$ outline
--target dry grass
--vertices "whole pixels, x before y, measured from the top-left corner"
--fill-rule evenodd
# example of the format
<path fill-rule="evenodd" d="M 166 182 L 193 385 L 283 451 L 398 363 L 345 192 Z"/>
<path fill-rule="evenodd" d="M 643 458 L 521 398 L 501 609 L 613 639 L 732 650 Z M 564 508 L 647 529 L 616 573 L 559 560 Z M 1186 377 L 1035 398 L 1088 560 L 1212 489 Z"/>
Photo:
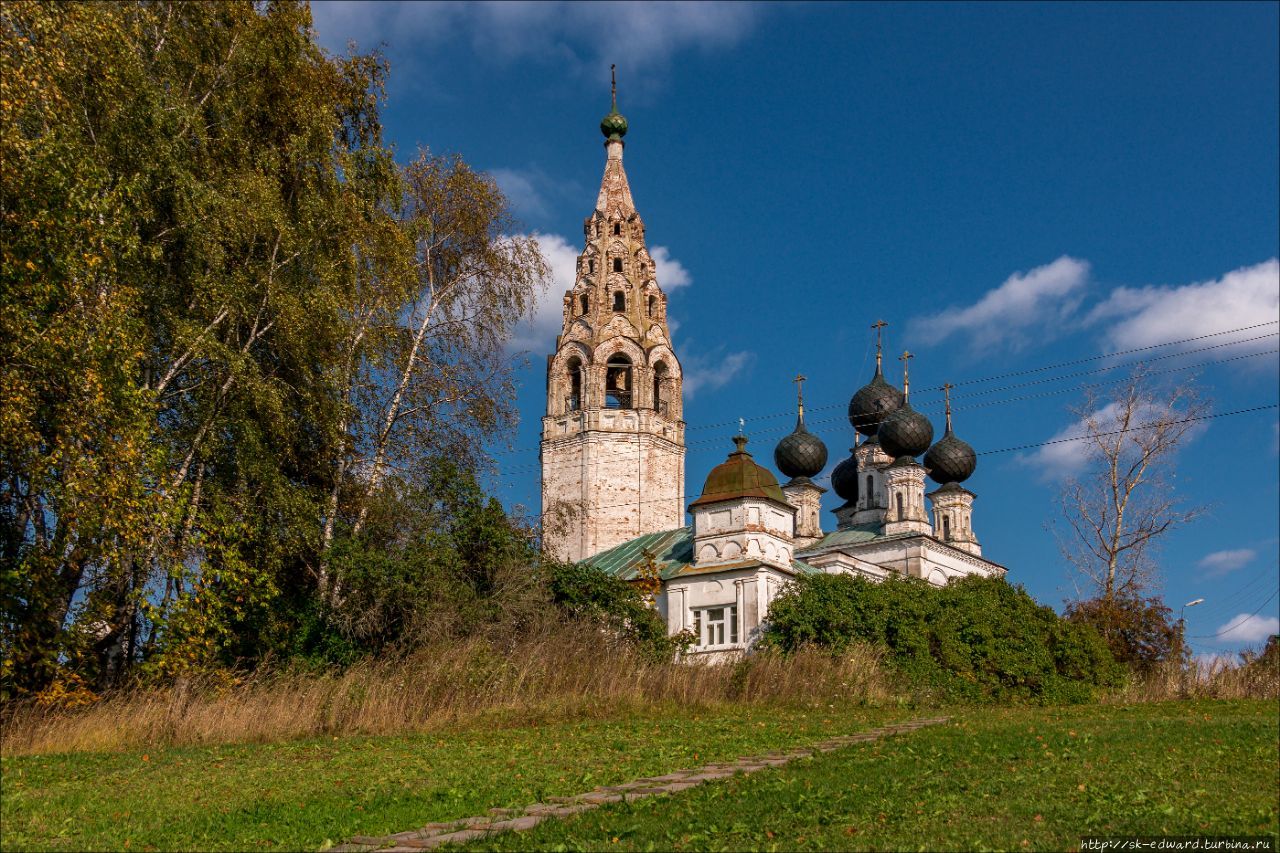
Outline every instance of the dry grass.
<path fill-rule="evenodd" d="M 117 694 L 80 710 L 56 712 L 29 705 L 9 707 L 0 726 L 4 754 L 100 751 L 196 744 L 275 741 L 319 735 L 380 734 L 427 730 L 482 720 L 592 716 L 657 705 L 678 708 L 713 707 L 721 702 L 752 703 L 824 700 L 875 703 L 890 697 L 889 680 L 874 649 L 856 649 L 837 657 L 813 650 L 783 658 L 762 653 L 729 665 L 711 666 L 651 662 L 589 630 L 571 630 L 562 625 L 528 635 L 504 649 L 476 639 L 419 652 L 405 659 L 366 662 L 336 673 L 283 672 L 189 682 L 167 689 L 138 689 Z"/>
<path fill-rule="evenodd" d="M 1144 677 L 1134 679 L 1124 687 L 1107 695 L 1104 701 L 1118 703 L 1165 701 L 1176 699 L 1280 699 L 1280 669 L 1275 658 L 1256 658 L 1249 663 L 1237 663 L 1223 656 L 1193 661 L 1189 666 L 1171 661 L 1160 666 Z"/>

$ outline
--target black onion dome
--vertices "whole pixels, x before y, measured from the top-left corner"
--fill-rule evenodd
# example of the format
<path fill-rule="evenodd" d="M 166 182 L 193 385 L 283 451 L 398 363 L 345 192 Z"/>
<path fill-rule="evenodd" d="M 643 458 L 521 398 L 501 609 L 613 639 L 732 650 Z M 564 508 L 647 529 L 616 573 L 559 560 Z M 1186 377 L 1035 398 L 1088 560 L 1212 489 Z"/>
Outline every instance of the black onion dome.
<path fill-rule="evenodd" d="M 889 414 L 901 407 L 903 403 L 903 392 L 886 382 L 878 365 L 872 381 L 857 391 L 851 399 L 848 408 L 848 417 L 851 424 L 858 432 L 868 437 L 876 435 L 881 424 Z"/>
<path fill-rule="evenodd" d="M 853 504 L 857 502 L 859 495 L 859 474 L 856 460 L 851 449 L 849 457 L 841 461 L 832 472 L 830 480 L 833 489 L 839 497 L 845 500 L 847 504 Z"/>
<path fill-rule="evenodd" d="M 787 478 L 806 477 L 813 477 L 822 471 L 828 460 L 828 450 L 819 437 L 809 432 L 805 427 L 802 420 L 798 420 L 795 430 L 780 441 L 774 450 L 774 460 L 777 467 Z"/>
<path fill-rule="evenodd" d="M 923 415 L 915 410 L 907 403 L 887 416 L 879 428 L 878 436 L 881 445 L 886 454 L 894 458 L 905 456 L 915 457 L 923 453 L 930 447 L 934 432 L 931 422 Z"/>
<path fill-rule="evenodd" d="M 957 437 L 949 428 L 940 440 L 929 449 L 924 459 L 924 465 L 930 478 L 940 485 L 963 482 L 973 474 L 976 468 L 976 453 L 970 445 Z"/>

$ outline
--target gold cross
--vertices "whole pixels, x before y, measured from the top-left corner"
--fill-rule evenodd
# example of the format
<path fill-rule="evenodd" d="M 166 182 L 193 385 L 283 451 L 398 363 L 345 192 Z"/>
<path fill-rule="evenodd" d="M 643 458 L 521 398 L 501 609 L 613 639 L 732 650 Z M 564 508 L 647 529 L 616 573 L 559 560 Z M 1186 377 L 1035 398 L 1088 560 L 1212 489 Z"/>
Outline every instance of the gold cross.
<path fill-rule="evenodd" d="M 947 431 L 951 431 L 951 409 L 949 393 L 954 386 L 948 382 L 941 387 L 944 391 L 946 418 L 946 427 Z"/>
<path fill-rule="evenodd" d="M 904 368 L 904 383 L 903 387 L 904 399 L 904 403 L 909 393 L 909 360 L 915 356 L 908 351 L 904 350 L 903 354 L 898 359 L 903 362 Z"/>
<path fill-rule="evenodd" d="M 798 374 L 792 381 L 797 384 L 799 405 L 802 410 L 803 407 L 803 383 L 808 378 L 801 374 Z"/>
<path fill-rule="evenodd" d="M 879 369 L 882 358 L 882 329 L 888 325 L 885 321 L 879 319 L 870 327 L 876 330 L 877 338 L 876 344 L 877 348 L 877 368 Z"/>
<path fill-rule="evenodd" d="M 616 64 L 611 64 L 611 97 L 613 109 L 616 111 Z"/>

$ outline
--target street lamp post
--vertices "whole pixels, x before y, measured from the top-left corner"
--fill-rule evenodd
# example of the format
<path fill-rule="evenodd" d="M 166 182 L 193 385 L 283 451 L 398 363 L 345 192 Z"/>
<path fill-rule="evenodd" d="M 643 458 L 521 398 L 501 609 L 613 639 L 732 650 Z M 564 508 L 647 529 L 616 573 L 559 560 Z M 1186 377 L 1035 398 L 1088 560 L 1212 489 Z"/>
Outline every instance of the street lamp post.
<path fill-rule="evenodd" d="M 1185 678 L 1186 670 L 1182 658 L 1185 652 L 1185 612 L 1186 608 L 1196 606 L 1204 602 L 1204 598 L 1197 598 L 1193 600 L 1185 603 L 1181 606 L 1178 627 L 1178 634 L 1179 668 L 1184 674 L 1183 689 L 1182 693 L 1186 694 L 1186 685 Z"/>

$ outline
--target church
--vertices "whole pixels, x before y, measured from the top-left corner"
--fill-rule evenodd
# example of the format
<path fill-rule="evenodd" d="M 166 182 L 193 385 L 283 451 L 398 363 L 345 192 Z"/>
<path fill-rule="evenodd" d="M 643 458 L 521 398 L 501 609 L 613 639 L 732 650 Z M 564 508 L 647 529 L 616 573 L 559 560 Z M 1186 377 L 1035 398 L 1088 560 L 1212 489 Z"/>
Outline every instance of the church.
<path fill-rule="evenodd" d="M 840 499 L 834 530 L 823 530 L 820 501 L 826 490 L 813 481 L 826 467 L 829 451 L 805 426 L 802 394 L 795 429 L 774 447 L 773 461 L 786 483 L 753 457 L 747 436 L 737 435 L 725 461 L 714 468 L 686 508 L 682 369 L 671 342 L 663 293 L 622 163 L 627 121 L 617 110 L 615 86 L 612 109 L 601 123 L 607 161 L 595 208 L 584 222 L 584 249 L 577 259 L 575 286 L 563 298 L 563 328 L 547 361 L 547 393 L 540 448 L 544 548 L 561 559 L 587 563 L 643 587 L 672 634 L 688 631 L 696 638 L 690 654 L 716 660 L 748 650 L 759 636 L 774 596 L 798 574 L 841 573 L 881 580 L 893 575 L 920 578 L 938 586 L 965 575 L 1004 577 L 1006 569 L 984 557 L 971 521 L 975 494 L 962 485 L 976 470 L 976 454 L 952 429 L 949 399 L 944 434 L 935 444 L 933 424 L 910 405 L 907 352 L 901 389 L 885 380 L 879 320 L 875 375 L 851 397 L 847 412 L 856 444 L 830 474 L 830 485 Z M 937 485 L 926 495 L 926 478 Z"/>

